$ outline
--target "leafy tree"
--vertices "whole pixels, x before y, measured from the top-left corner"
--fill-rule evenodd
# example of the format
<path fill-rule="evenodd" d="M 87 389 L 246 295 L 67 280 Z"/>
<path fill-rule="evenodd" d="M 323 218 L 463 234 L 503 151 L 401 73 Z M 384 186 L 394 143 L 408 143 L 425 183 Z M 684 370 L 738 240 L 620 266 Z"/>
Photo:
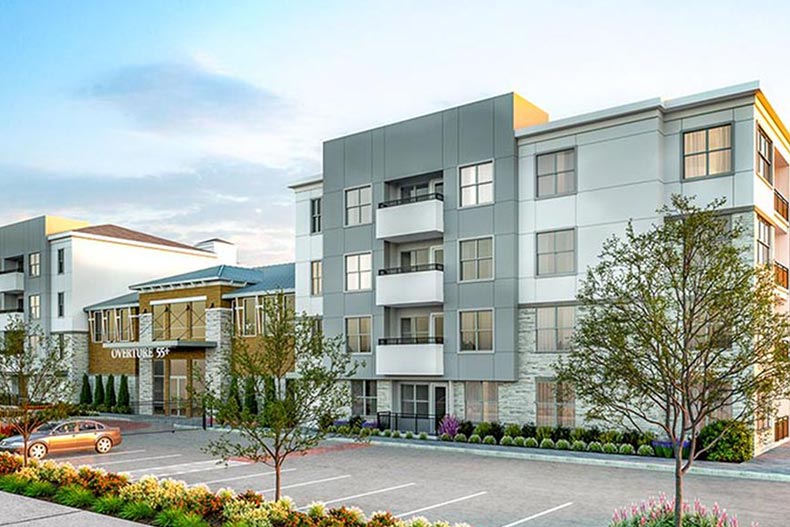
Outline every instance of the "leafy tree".
<path fill-rule="evenodd" d="M 107 382 L 105 390 L 104 405 L 110 410 L 115 407 L 117 402 L 115 388 L 114 377 L 111 373 L 107 378 Z"/>
<path fill-rule="evenodd" d="M 128 377 L 125 375 L 121 375 L 119 387 L 118 400 L 118 406 L 122 412 L 130 412 L 130 397 L 128 383 Z"/>
<path fill-rule="evenodd" d="M 734 423 L 753 423 L 755 417 L 768 415 L 777 400 L 788 394 L 788 358 L 786 342 L 790 334 L 787 316 L 778 310 L 772 269 L 754 264 L 751 231 L 720 212 L 724 200 L 717 200 L 702 208 L 695 205 L 692 198 L 676 196 L 659 211 L 665 221 L 639 233 L 629 222 L 624 240 L 614 237 L 604 243 L 599 263 L 589 269 L 578 296 L 581 314 L 570 355 L 557 366 L 559 380 L 572 385 L 577 395 L 589 408 L 588 418 L 641 428 L 650 425 L 663 431 L 673 446 L 676 503 L 675 526 L 682 526 L 683 476 L 691 469 L 693 462 L 726 435 L 731 426 L 725 426 L 702 447 L 699 438 L 700 429 L 724 407 L 732 408 Z M 689 454 L 684 458 L 684 444 Z"/>
<path fill-rule="evenodd" d="M 248 376 L 245 378 L 244 391 L 244 411 L 252 415 L 257 415 L 259 411 L 257 399 L 257 390 L 255 380 L 252 376 Z"/>
<path fill-rule="evenodd" d="M 92 404 L 92 397 L 90 385 L 89 378 L 87 374 L 83 374 L 82 381 L 80 396 L 80 405 L 88 406 Z"/>
<path fill-rule="evenodd" d="M 11 426 L 17 434 L 23 438 L 23 450 L 24 464 L 27 464 L 30 435 L 40 426 L 48 421 L 65 415 L 63 408 L 72 388 L 72 384 L 62 366 L 70 362 L 67 350 L 63 355 L 58 351 L 62 349 L 55 338 L 47 338 L 39 326 L 19 320 L 14 320 L 9 323 L 0 334 L 0 391 L 10 399 L 8 404 L 0 406 L 0 420 Z"/>
<path fill-rule="evenodd" d="M 94 407 L 98 408 L 102 407 L 105 403 L 105 391 L 101 375 L 97 375 L 95 378 L 95 382 L 93 400 Z"/>
<path fill-rule="evenodd" d="M 231 374 L 225 399 L 223 400 L 223 404 L 214 404 L 214 402 L 209 402 L 216 408 L 219 421 L 226 424 L 231 423 L 239 419 L 242 409 L 241 401 L 239 394 L 238 378 L 235 374 Z"/>
<path fill-rule="evenodd" d="M 276 477 L 276 500 L 281 497 L 281 469 L 289 455 L 313 449 L 324 437 L 326 432 L 317 425 L 321 419 L 340 417 L 341 412 L 351 404 L 351 396 L 348 384 L 340 381 L 354 374 L 357 366 L 353 364 L 340 337 L 328 339 L 318 330 L 315 318 L 304 314 L 297 317 L 286 295 L 281 292 L 266 300 L 264 307 L 266 325 L 265 334 L 252 339 L 234 338 L 231 354 L 224 367 L 226 376 L 238 375 L 254 379 L 256 392 L 266 394 L 258 415 L 248 412 L 237 413 L 228 423 L 238 434 L 228 432 L 208 444 L 207 451 L 224 459 L 243 457 L 272 466 Z M 220 398 L 210 392 L 207 406 L 229 415 L 236 404 L 231 398 Z"/>

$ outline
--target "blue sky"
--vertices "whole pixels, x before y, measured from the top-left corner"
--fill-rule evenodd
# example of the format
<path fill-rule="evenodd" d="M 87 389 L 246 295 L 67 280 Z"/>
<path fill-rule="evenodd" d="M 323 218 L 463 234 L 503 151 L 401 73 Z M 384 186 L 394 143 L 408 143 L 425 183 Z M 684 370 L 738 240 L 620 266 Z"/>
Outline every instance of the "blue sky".
<path fill-rule="evenodd" d="M 190 243 L 218 235 L 238 243 L 243 263 L 258 264 L 286 261 L 293 257 L 291 196 L 285 185 L 320 172 L 321 141 L 329 138 L 493 95 L 515 90 L 557 118 L 658 96 L 673 97 L 758 79 L 781 116 L 790 121 L 790 72 L 785 55 L 790 3 L 762 1 L 758 10 L 743 2 L 503 2 L 422 2 L 114 1 L 0 0 L 0 179 L 3 196 L 0 224 L 45 213 L 76 217 L 95 223 L 116 223 Z"/>

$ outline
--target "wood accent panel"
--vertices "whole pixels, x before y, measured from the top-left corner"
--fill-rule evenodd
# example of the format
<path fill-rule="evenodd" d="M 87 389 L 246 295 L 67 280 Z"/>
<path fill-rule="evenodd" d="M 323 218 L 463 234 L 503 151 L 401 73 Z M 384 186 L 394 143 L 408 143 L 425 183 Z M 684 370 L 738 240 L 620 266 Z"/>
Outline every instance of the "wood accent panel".
<path fill-rule="evenodd" d="M 211 309 L 212 303 L 215 308 L 220 307 L 227 308 L 231 308 L 231 300 L 222 300 L 222 295 L 238 289 L 236 287 L 224 285 L 212 285 L 206 286 L 151 292 L 141 292 L 139 301 L 140 313 L 146 312 L 151 313 L 151 301 L 172 300 L 183 298 L 198 296 L 206 296 L 206 309 Z"/>

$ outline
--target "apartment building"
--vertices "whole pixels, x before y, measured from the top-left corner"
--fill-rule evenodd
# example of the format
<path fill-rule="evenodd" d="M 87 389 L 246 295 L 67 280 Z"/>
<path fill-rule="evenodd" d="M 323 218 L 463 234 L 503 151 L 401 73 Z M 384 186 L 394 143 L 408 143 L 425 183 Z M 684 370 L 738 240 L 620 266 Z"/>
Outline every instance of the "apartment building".
<path fill-rule="evenodd" d="M 787 303 L 790 256 L 788 212 L 790 135 L 756 82 L 671 100 L 653 99 L 555 121 L 537 106 L 511 93 L 324 142 L 322 177 L 293 186 L 296 203 L 296 307 L 322 316 L 326 334 L 344 334 L 349 351 L 364 364 L 352 382 L 354 413 L 400 420 L 398 427 L 432 431 L 436 418 L 449 413 L 471 421 L 491 420 L 572 426 L 582 423 L 583 409 L 570 397 L 560 398 L 551 365 L 567 350 L 576 320 L 575 296 L 587 267 L 597 262 L 603 241 L 613 234 L 622 235 L 629 219 L 640 229 L 660 220 L 655 211 L 675 193 L 697 196 L 700 204 L 724 196 L 726 211 L 752 227 L 755 263 L 775 266 L 778 296 Z M 790 405 L 783 403 L 776 418 L 756 423 L 758 452 L 785 440 Z"/>

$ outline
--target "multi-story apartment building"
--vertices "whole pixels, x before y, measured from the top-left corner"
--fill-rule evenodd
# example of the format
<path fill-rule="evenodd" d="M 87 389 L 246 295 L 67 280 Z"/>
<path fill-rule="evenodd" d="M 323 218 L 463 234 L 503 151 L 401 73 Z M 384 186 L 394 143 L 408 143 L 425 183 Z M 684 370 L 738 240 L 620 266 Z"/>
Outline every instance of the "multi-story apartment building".
<path fill-rule="evenodd" d="M 364 365 L 351 381 L 355 402 L 352 412 L 371 416 L 388 411 L 405 426 L 432 429 L 436 416 L 451 414 L 474 421 L 491 420 L 573 426 L 582 422 L 583 411 L 570 396 L 559 400 L 552 365 L 568 347 L 576 319 L 575 296 L 587 267 L 596 262 L 605 238 L 622 234 L 629 219 L 640 229 L 660 220 L 656 210 L 674 194 L 695 195 L 701 204 L 723 196 L 727 212 L 743 220 L 754 237 L 754 263 L 775 265 L 778 297 L 787 302 L 790 255 L 788 212 L 790 136 L 756 82 L 672 100 L 655 99 L 554 121 L 542 110 L 515 94 L 503 95 L 324 142 L 322 177 L 293 187 L 296 201 L 296 308 L 322 315 L 326 334 L 344 334 L 348 348 Z M 757 451 L 782 441 L 790 405 L 783 403 L 775 418 L 757 423 Z"/>

